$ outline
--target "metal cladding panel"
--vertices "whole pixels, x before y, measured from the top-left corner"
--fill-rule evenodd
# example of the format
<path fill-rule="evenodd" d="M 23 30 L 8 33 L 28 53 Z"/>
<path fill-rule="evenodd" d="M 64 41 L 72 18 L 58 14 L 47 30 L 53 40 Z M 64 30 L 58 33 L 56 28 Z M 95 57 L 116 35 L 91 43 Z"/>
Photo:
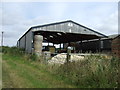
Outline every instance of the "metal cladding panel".
<path fill-rule="evenodd" d="M 113 40 L 109 39 L 105 39 L 107 40 L 103 40 L 103 48 L 106 49 L 111 49 L 111 41 Z"/>
<path fill-rule="evenodd" d="M 32 31 L 29 31 L 26 35 L 26 50 L 28 53 L 32 53 L 32 39 L 33 41 Z"/>
<path fill-rule="evenodd" d="M 90 51 L 95 52 L 99 50 L 99 41 L 90 41 L 86 42 L 83 42 L 79 44 L 77 48 L 83 51 L 84 52 Z"/>
<path fill-rule="evenodd" d="M 17 41 L 17 46 L 19 49 L 19 41 Z"/>
<path fill-rule="evenodd" d="M 18 48 L 25 48 L 25 36 L 21 38 L 19 42 L 19 46 L 21 47 Z"/>
<path fill-rule="evenodd" d="M 44 26 L 41 26 L 33 28 L 32 31 L 38 31 L 42 30 L 47 31 L 55 31 L 62 32 L 73 33 L 84 34 L 88 35 L 86 34 L 90 35 L 103 36 L 103 35 L 94 31 L 92 31 L 92 30 L 88 28 L 77 24 L 72 22 L 66 22 L 64 23 L 56 24 Z"/>

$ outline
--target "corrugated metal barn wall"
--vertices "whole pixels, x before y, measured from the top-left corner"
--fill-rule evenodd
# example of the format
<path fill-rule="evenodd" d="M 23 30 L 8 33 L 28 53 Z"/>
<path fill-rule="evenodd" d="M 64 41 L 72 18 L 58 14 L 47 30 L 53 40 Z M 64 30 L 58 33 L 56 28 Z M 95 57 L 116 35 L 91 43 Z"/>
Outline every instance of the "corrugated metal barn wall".
<path fill-rule="evenodd" d="M 82 52 L 103 52 L 101 51 L 105 52 L 108 51 L 106 52 L 111 52 L 111 43 L 112 39 L 106 39 L 104 40 L 99 40 L 101 41 L 97 40 L 93 41 L 88 41 L 77 44 L 76 47 L 77 50 L 82 50 Z"/>
<path fill-rule="evenodd" d="M 31 53 L 32 53 L 33 43 L 33 34 L 31 30 L 25 35 L 26 37 L 26 47 L 25 48 L 26 52 Z"/>
<path fill-rule="evenodd" d="M 32 53 L 32 47 L 33 43 L 32 45 L 33 38 L 33 34 L 31 30 L 25 34 L 18 42 L 19 46 L 18 44 L 18 47 L 21 48 L 25 49 L 26 52 L 31 53 Z"/>
<path fill-rule="evenodd" d="M 19 48 L 24 48 L 25 50 L 25 36 L 23 36 L 19 41 Z"/>
<path fill-rule="evenodd" d="M 97 41 L 87 41 L 89 42 L 84 42 L 77 44 L 76 50 L 77 49 L 78 50 L 82 50 L 82 52 L 98 52 L 99 50 L 99 46 L 100 44 L 99 43 L 101 42 Z"/>
<path fill-rule="evenodd" d="M 101 41 L 103 41 L 103 46 L 102 50 L 105 51 L 110 51 L 111 53 L 111 47 L 112 39 L 106 39 Z"/>
<path fill-rule="evenodd" d="M 84 27 L 79 25 L 72 22 L 64 22 L 64 23 L 49 25 L 37 26 L 32 29 L 32 31 L 41 31 L 39 30 L 48 31 L 53 31 L 66 32 L 75 33 L 84 34 L 88 34 L 91 35 L 89 34 L 93 35 L 102 36 L 100 34 L 90 30 L 90 29 Z"/>

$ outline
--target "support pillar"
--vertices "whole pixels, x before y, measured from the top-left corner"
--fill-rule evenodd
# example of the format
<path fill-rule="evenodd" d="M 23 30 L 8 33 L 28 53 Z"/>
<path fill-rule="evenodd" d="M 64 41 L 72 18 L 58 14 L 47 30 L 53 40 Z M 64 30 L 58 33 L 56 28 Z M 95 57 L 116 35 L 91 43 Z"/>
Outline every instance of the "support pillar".
<path fill-rule="evenodd" d="M 71 57 L 70 53 L 71 55 L 71 47 L 68 47 L 67 50 L 67 55 L 66 62 L 68 63 Z"/>
<path fill-rule="evenodd" d="M 99 38 L 99 54 L 101 51 L 101 38 Z"/>
<path fill-rule="evenodd" d="M 60 44 L 60 51 L 61 49 L 61 42 Z"/>
<path fill-rule="evenodd" d="M 65 49 L 65 43 L 63 43 L 63 49 Z"/>
<path fill-rule="evenodd" d="M 39 35 L 34 35 L 34 52 L 37 56 L 41 56 L 42 54 L 42 48 L 43 36 Z"/>
<path fill-rule="evenodd" d="M 81 39 L 81 49 L 80 53 L 82 53 L 83 50 L 82 41 Z"/>

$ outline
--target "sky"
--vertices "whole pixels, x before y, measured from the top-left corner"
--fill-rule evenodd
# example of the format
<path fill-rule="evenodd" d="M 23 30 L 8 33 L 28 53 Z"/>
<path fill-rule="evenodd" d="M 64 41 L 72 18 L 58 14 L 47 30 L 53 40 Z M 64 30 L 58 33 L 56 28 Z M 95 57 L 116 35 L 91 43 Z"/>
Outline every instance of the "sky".
<path fill-rule="evenodd" d="M 117 34 L 118 32 L 118 2 L 2 2 L 0 5 L 0 30 L 3 31 L 4 31 L 4 45 L 7 46 L 15 46 L 17 42 L 17 41 L 29 28 L 33 26 L 40 25 L 57 22 L 62 21 L 71 20 L 76 22 L 80 24 L 95 30 L 96 31 L 100 32 L 103 34 L 108 35 Z M 0 35 L 0 41 L 1 39 L 1 33 Z"/>

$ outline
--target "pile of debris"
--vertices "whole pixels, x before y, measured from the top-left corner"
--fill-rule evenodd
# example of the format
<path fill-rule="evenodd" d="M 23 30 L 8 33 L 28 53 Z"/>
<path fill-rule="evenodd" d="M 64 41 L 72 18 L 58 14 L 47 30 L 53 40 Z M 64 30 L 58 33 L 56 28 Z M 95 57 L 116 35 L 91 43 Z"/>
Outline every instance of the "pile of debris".
<path fill-rule="evenodd" d="M 67 57 L 66 53 L 62 53 L 60 54 L 59 54 L 55 56 L 50 60 L 48 60 L 48 64 L 64 64 L 66 61 L 66 57 Z M 71 53 L 71 57 L 69 61 L 71 62 L 75 61 L 84 60 L 84 56 L 79 56 L 74 54 L 72 55 Z"/>

